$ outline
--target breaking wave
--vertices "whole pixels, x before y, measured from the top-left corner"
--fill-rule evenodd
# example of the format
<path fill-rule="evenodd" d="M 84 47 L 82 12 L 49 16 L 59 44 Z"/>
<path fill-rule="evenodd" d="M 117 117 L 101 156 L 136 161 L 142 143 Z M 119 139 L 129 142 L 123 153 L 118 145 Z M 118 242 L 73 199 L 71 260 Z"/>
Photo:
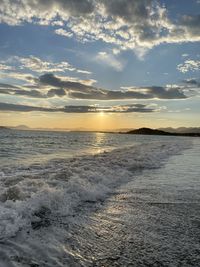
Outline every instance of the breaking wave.
<path fill-rule="evenodd" d="M 87 203 L 102 202 L 119 186 L 131 180 L 135 179 L 137 173 L 145 169 L 158 168 L 162 166 L 169 156 L 180 153 L 184 149 L 190 147 L 190 142 L 182 139 L 178 140 L 174 141 L 161 141 L 139 145 L 121 149 L 116 149 L 110 152 L 106 152 L 95 155 L 87 155 L 79 157 L 74 157 L 66 160 L 60 159 L 50 160 L 48 163 L 34 164 L 26 168 L 22 167 L 14 170 L 7 169 L 3 169 L 0 174 L 1 178 L 0 205 L 0 241 L 2 242 L 21 233 L 27 234 L 31 231 L 51 226 L 60 227 L 67 224 L 69 218 L 75 216 L 79 211 L 81 206 Z"/>

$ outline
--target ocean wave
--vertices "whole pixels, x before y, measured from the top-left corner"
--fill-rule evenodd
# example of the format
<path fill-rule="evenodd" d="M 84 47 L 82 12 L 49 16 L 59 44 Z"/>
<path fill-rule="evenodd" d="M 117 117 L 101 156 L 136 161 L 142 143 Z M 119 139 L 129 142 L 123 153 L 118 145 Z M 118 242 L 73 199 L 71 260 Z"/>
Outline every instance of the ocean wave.
<path fill-rule="evenodd" d="M 76 157 L 64 160 L 60 159 L 51 160 L 45 164 L 37 164 L 16 170 L 5 170 L 1 171 L 0 214 L 0 240 L 2 241 L 14 236 L 20 232 L 34 231 L 43 227 L 48 227 L 51 225 L 59 226 L 57 225 L 67 224 L 67 220 L 78 212 L 77 208 L 86 203 L 100 202 L 105 200 L 108 195 L 121 185 L 135 178 L 137 173 L 145 169 L 158 168 L 162 166 L 169 156 L 177 154 L 191 146 L 190 141 L 176 139 L 176 141 L 168 141 L 148 143 L 132 147 L 125 148 L 99 154 Z"/>

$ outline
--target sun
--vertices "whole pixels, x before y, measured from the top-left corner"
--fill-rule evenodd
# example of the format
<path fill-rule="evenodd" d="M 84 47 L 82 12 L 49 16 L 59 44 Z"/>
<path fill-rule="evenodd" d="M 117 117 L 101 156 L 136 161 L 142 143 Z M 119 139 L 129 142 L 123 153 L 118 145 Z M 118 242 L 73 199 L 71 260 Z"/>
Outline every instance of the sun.
<path fill-rule="evenodd" d="M 99 114 L 100 116 L 104 116 L 105 115 L 104 111 L 100 111 Z"/>

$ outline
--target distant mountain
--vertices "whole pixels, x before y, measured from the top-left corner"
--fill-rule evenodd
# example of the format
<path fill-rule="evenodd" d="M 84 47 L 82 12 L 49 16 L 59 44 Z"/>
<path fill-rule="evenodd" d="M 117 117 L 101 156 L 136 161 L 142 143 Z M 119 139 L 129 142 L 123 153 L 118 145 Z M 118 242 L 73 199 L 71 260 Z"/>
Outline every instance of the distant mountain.
<path fill-rule="evenodd" d="M 17 126 L 11 127 L 11 128 L 19 130 L 29 130 L 32 128 L 27 127 L 29 126 L 23 125 L 19 125 Z"/>
<path fill-rule="evenodd" d="M 200 133 L 200 127 L 181 127 L 177 128 L 167 127 L 165 128 L 159 128 L 159 130 L 160 130 L 172 133 Z"/>
<path fill-rule="evenodd" d="M 150 135 L 172 135 L 172 133 L 167 132 L 160 130 L 156 129 L 144 128 L 141 128 L 133 130 L 126 132 L 129 134 L 135 134 Z"/>
<path fill-rule="evenodd" d="M 200 133 L 192 132 L 194 133 L 182 133 L 168 132 L 161 130 L 157 129 L 143 128 L 138 128 L 140 129 L 132 130 L 125 133 L 129 134 L 133 134 L 150 135 L 157 135 L 174 136 L 187 136 L 200 137 Z"/>
<path fill-rule="evenodd" d="M 25 125 L 20 125 L 16 126 L 0 126 L 0 130 L 10 129 L 10 130 L 14 129 L 19 130 L 43 131 L 63 131 L 67 132 L 71 131 L 84 132 L 91 132 L 120 133 L 141 134 L 158 135 L 180 135 L 180 134 L 185 136 L 198 136 L 199 133 L 200 135 L 200 127 L 184 127 L 174 128 L 170 127 L 154 129 L 149 128 L 145 127 L 138 129 L 124 128 L 112 129 L 108 129 L 96 130 L 92 128 L 83 128 L 85 127 L 74 128 L 31 128 Z"/>
<path fill-rule="evenodd" d="M 10 130 L 10 128 L 4 126 L 0 126 L 0 130 Z"/>

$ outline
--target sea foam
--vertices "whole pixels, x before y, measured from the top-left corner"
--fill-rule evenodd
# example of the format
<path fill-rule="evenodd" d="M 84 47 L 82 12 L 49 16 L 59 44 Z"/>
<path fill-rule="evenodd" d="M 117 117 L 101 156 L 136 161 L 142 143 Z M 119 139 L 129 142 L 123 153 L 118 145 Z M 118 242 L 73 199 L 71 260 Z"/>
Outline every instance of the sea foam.
<path fill-rule="evenodd" d="M 66 160 L 60 159 L 51 160 L 44 164 L 38 165 L 33 165 L 26 168 L 20 168 L 7 173 L 3 173 L 1 177 L 0 214 L 0 240 L 5 240 L 10 237 L 14 237 L 17 233 L 22 232 L 26 233 L 30 230 L 36 230 L 42 227 L 48 227 L 51 225 L 59 226 L 61 219 L 64 224 L 68 224 L 68 218 L 75 215 L 78 211 L 78 208 L 85 203 L 102 202 L 119 186 L 131 180 L 135 179 L 137 173 L 145 169 L 160 168 L 169 156 L 179 153 L 184 149 L 190 147 L 190 142 L 182 139 L 179 142 L 175 141 L 166 141 L 149 143 L 115 150 L 95 155 L 87 155 L 79 157 L 74 157 Z"/>

